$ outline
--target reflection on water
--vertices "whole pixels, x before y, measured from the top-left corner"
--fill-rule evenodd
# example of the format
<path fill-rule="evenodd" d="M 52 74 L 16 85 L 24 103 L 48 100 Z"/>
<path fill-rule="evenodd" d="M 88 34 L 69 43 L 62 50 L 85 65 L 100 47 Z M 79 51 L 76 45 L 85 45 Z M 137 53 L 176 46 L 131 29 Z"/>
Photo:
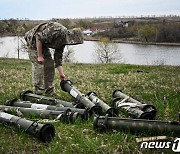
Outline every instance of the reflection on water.
<path fill-rule="evenodd" d="M 18 58 L 18 49 L 20 52 L 20 59 L 28 59 L 28 56 L 26 52 L 24 52 L 24 50 L 22 48 L 22 42 L 24 42 L 24 40 L 21 36 L 20 38 L 16 37 L 0 37 L 0 57 L 13 58 Z M 19 48 L 18 45 L 18 40 L 19 42 Z"/>
<path fill-rule="evenodd" d="M 122 57 L 123 55 L 124 59 L 129 60 L 128 63 L 133 64 L 154 65 L 162 64 L 173 65 L 180 65 L 180 47 L 170 46 L 166 46 L 148 45 L 130 44 L 119 44 L 119 46 L 122 52 Z"/>
<path fill-rule="evenodd" d="M 176 46 L 166 46 L 146 45 L 134 44 L 118 43 L 118 44 L 120 51 L 116 56 L 122 58 L 119 61 L 130 64 L 151 65 L 157 65 L 161 64 L 172 65 L 180 65 L 180 47 Z M 92 41 L 85 41 L 84 44 L 73 46 L 72 47 L 75 53 L 74 54 L 75 61 L 82 63 L 95 63 L 97 58 L 95 55 L 95 46 L 96 42 Z M 18 37 L 0 37 L 0 57 L 17 58 L 18 56 Z M 22 49 L 20 52 L 20 58 L 23 59 L 28 59 L 28 55 L 27 52 L 23 52 Z M 20 48 L 21 50 L 22 42 L 25 40 L 21 37 L 19 40 Z"/>
<path fill-rule="evenodd" d="M 130 44 L 122 43 L 118 43 L 118 46 L 120 51 L 116 56 L 122 58 L 118 61 L 129 64 L 148 65 L 180 65 L 180 47 L 174 46 L 164 46 L 150 45 Z M 96 42 L 90 41 L 84 41 L 86 42 L 82 45 L 75 46 L 74 48 L 76 52 L 75 51 L 75 56 L 79 62 L 87 63 L 91 63 L 95 62 L 95 51 L 94 53 L 95 47 L 94 49 L 95 45 Z"/>

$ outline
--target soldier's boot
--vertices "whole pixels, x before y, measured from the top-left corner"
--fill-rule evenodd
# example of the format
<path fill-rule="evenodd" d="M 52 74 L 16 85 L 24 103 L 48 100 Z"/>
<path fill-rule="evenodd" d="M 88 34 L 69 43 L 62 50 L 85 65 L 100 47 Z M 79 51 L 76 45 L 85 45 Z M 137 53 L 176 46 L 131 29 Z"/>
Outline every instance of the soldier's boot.
<path fill-rule="evenodd" d="M 56 98 L 60 98 L 60 96 L 54 91 L 54 87 L 52 87 L 47 89 L 46 88 L 45 94 L 51 97 Z"/>
<path fill-rule="evenodd" d="M 45 90 L 46 89 L 42 88 L 35 86 L 34 91 L 34 93 L 38 95 L 42 95 L 45 91 Z"/>

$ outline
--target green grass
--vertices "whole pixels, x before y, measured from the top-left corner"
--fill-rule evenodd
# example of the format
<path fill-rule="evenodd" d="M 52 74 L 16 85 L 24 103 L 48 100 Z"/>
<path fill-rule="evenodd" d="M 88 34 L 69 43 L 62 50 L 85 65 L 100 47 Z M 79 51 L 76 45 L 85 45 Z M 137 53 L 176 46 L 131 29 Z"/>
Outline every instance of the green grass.
<path fill-rule="evenodd" d="M 157 120 L 178 120 L 178 114 L 180 111 L 180 66 L 146 66 L 117 64 L 64 64 L 64 71 L 66 75 L 74 84 L 78 89 L 80 91 L 85 94 L 90 91 L 93 91 L 97 93 L 99 98 L 110 104 L 112 97 L 112 92 L 116 89 L 120 89 L 125 93 L 141 101 L 153 104 L 157 107 L 158 111 Z M 40 141 L 16 128 L 7 126 L 7 127 L 0 125 L 0 153 L 51 153 L 55 154 L 64 153 L 148 153 L 165 152 L 163 153 L 171 152 L 171 150 L 150 150 L 140 149 L 140 144 L 136 143 L 135 138 L 136 136 L 129 133 L 121 132 L 117 131 L 101 133 L 93 130 L 93 120 L 88 121 L 79 121 L 74 124 L 64 124 L 59 122 L 54 124 L 56 131 L 56 137 L 51 143 L 47 144 L 41 143 Z M 0 61 L 0 104 L 2 104 L 6 101 L 15 98 L 19 98 L 19 94 L 24 90 L 33 90 L 31 82 L 31 62 L 24 60 L 7 59 L 1 58 Z M 56 92 L 62 97 L 60 99 L 68 101 L 72 101 L 72 97 L 67 93 L 63 92 L 59 85 L 58 74 L 56 71 L 55 83 Z M 138 70 L 142 70 L 138 74 Z"/>

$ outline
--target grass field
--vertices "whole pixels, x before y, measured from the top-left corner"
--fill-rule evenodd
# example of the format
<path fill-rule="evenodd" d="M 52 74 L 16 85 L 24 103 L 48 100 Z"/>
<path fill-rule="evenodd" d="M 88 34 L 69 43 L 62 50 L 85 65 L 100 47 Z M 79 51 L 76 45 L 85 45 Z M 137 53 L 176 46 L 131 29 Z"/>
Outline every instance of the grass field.
<path fill-rule="evenodd" d="M 66 75 L 74 84 L 78 89 L 80 91 L 85 94 L 90 91 L 93 91 L 97 93 L 99 98 L 110 104 L 112 97 L 112 92 L 116 89 L 120 89 L 125 93 L 136 99 L 150 103 L 156 106 L 158 110 L 157 120 L 178 120 L 178 114 L 180 111 L 180 66 L 141 66 L 137 65 L 115 64 L 64 64 L 64 71 Z M 138 137 L 127 132 L 120 132 L 116 131 L 103 133 L 94 131 L 93 126 L 93 118 L 88 121 L 78 121 L 73 124 L 55 123 L 54 124 L 56 131 L 55 139 L 51 143 L 47 144 L 42 143 L 35 138 L 22 132 L 21 130 L 7 126 L 7 127 L 0 125 L 0 154 L 13 153 L 51 153 L 55 154 L 62 153 L 163 153 L 169 153 L 173 151 L 169 150 L 150 150 L 140 149 L 140 144 L 136 143 L 135 138 Z M 31 82 L 31 63 L 26 60 L 7 59 L 1 58 L 0 61 L 0 104 L 2 104 L 6 101 L 15 98 L 19 98 L 19 94 L 24 90 L 33 90 Z M 60 89 L 57 71 L 54 85 L 55 83 L 56 92 L 61 96 L 60 99 L 68 101 L 72 101 L 72 97 L 67 93 L 64 92 Z M 144 70 L 138 74 L 137 70 Z"/>

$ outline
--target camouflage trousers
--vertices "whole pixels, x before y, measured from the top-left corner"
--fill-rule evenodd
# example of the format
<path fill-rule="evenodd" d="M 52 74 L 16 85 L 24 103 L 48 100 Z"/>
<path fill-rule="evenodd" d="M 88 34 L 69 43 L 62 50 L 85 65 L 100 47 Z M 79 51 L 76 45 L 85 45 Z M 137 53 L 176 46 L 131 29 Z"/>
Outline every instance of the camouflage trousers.
<path fill-rule="evenodd" d="M 37 51 L 33 49 L 28 49 L 29 58 L 32 63 L 32 82 L 34 86 L 35 93 L 38 94 L 42 94 L 44 92 L 48 94 L 49 93 L 53 92 L 54 90 L 53 82 L 55 73 L 54 62 L 52 58 L 51 54 L 48 48 L 43 48 L 43 56 L 45 60 L 44 64 L 42 64 L 38 63 L 37 58 Z"/>

